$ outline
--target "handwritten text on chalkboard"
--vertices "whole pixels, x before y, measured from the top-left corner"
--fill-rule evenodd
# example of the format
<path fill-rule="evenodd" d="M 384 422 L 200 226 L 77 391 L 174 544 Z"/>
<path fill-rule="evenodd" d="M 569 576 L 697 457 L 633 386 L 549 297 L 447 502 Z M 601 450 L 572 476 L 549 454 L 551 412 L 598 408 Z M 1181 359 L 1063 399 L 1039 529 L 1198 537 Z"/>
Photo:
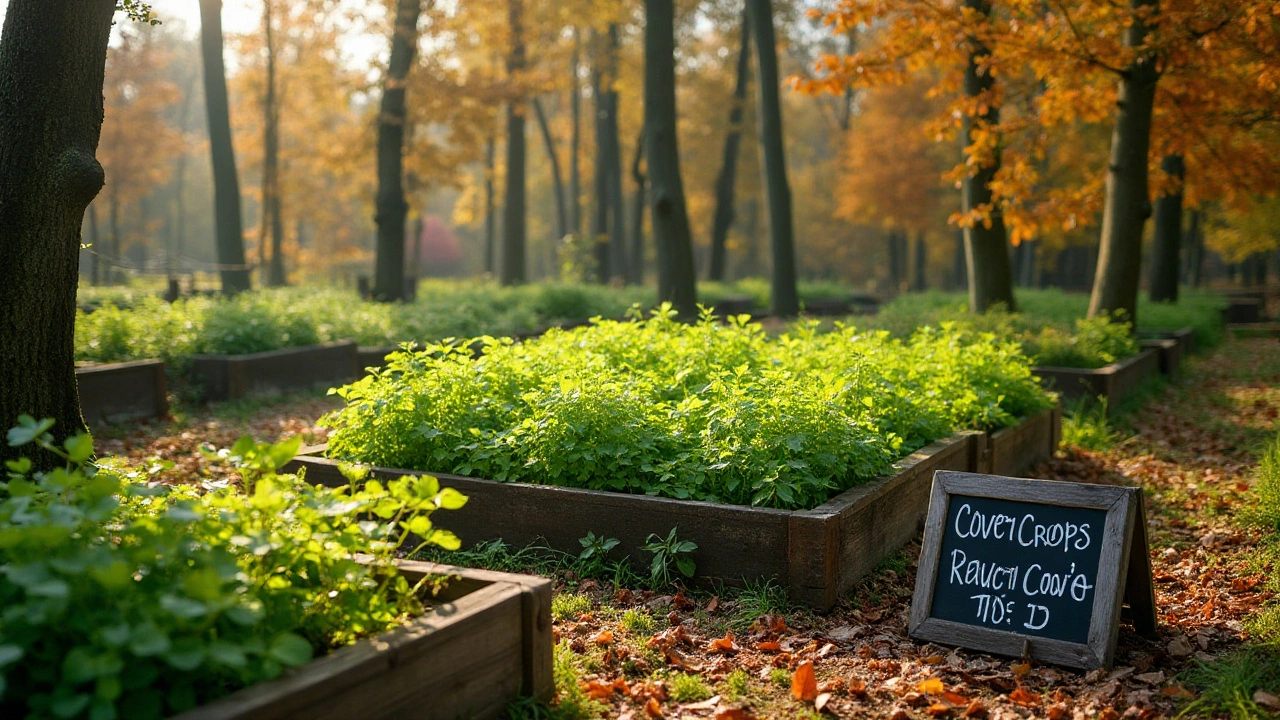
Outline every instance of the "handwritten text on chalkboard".
<path fill-rule="evenodd" d="M 1106 510 L 1033 504 L 993 498 L 953 495 L 949 501 L 932 604 L 932 616 L 943 620 L 1078 643 L 1087 643 L 1097 581 Z"/>

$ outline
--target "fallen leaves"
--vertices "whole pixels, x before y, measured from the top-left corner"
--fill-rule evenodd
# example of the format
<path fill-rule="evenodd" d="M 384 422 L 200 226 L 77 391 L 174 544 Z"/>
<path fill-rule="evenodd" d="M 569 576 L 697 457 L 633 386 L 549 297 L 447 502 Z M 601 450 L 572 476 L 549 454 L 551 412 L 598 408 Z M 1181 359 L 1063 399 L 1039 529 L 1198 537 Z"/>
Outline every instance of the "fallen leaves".
<path fill-rule="evenodd" d="M 794 698 L 802 702 L 810 702 L 816 699 L 818 694 L 816 678 L 812 661 L 804 661 L 798 665 L 792 676 L 791 683 L 791 693 Z"/>
<path fill-rule="evenodd" d="M 1008 696 L 1011 701 L 1019 705 L 1026 707 L 1039 707 L 1042 703 L 1042 699 L 1040 695 L 1029 691 L 1019 686 L 1012 692 Z"/>

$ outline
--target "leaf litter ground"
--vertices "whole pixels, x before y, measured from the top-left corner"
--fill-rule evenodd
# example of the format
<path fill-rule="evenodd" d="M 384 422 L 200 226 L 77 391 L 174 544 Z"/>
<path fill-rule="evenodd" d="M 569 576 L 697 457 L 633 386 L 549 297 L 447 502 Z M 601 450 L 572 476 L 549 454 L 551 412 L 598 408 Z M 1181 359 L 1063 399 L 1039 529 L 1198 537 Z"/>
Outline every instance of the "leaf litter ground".
<path fill-rule="evenodd" d="M 1280 347 L 1274 339 L 1232 340 L 1210 356 L 1189 362 L 1184 377 L 1125 418 L 1122 439 L 1102 453 L 1068 447 L 1029 473 L 1033 477 L 1083 482 L 1141 485 L 1147 490 L 1153 569 L 1160 623 L 1159 640 L 1145 640 L 1123 625 L 1114 669 L 1083 673 L 911 641 L 905 634 L 919 545 L 903 548 L 829 614 L 815 615 L 787 605 L 774 588 L 760 588 L 713 595 L 623 587 L 558 570 L 555 633 L 562 686 L 560 717 L 663 718 L 865 717 L 910 718 L 1149 718 L 1174 716 L 1196 695 L 1180 682 L 1187 669 L 1235 650 L 1247 639 L 1243 621 L 1274 599 L 1265 569 L 1248 558 L 1258 538 L 1233 520 L 1246 498 L 1259 447 L 1280 431 Z M 185 410 L 172 421 L 97 429 L 100 450 L 142 462 L 155 456 L 175 463 L 174 482 L 226 480 L 229 472 L 201 456 L 200 447 L 228 448 L 242 433 L 267 441 L 301 433 L 306 443 L 323 442 L 327 432 L 314 421 L 337 401 L 315 395 L 298 395 L 266 401 Z M 1262 708 L 1274 699 L 1262 691 Z"/>

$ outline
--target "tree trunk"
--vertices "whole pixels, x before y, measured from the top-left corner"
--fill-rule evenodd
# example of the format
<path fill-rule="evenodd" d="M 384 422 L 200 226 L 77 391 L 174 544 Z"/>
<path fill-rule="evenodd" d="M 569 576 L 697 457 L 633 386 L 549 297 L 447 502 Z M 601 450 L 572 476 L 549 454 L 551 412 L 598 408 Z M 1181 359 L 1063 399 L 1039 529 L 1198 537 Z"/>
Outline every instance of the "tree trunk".
<path fill-rule="evenodd" d="M 677 134 L 674 46 L 674 0 L 645 0 L 644 122 L 651 189 L 650 214 L 658 255 L 658 299 L 671 303 L 680 316 L 690 319 L 697 317 L 697 293 L 691 234 L 680 170 Z"/>
<path fill-rule="evenodd" d="M 581 217 L 580 156 L 581 134 L 581 88 L 579 80 L 581 43 L 579 29 L 575 26 L 573 30 L 574 46 L 571 58 L 571 72 L 572 80 L 570 98 L 571 129 L 569 169 L 569 211 L 571 232 L 576 238 L 582 231 Z"/>
<path fill-rule="evenodd" d="M 1028 239 L 1024 239 L 1016 248 L 1015 261 L 1016 285 L 1022 287 L 1035 287 L 1036 281 L 1037 241 Z"/>
<path fill-rule="evenodd" d="M 734 197 L 737 160 L 744 114 L 748 81 L 750 50 L 750 23 L 748 11 L 744 5 L 742 16 L 740 50 L 737 58 L 735 87 L 730 106 L 728 127 L 723 150 L 721 169 L 716 182 L 716 202 L 711 233 L 710 259 L 707 277 L 713 281 L 724 281 L 727 237 L 734 220 Z"/>
<path fill-rule="evenodd" d="M 392 37 L 388 71 L 380 104 L 377 147 L 378 184 L 375 221 L 377 225 L 376 258 L 373 299 L 383 302 L 403 301 L 405 286 L 405 231 L 408 206 L 403 187 L 403 157 L 407 120 L 406 95 L 406 78 L 412 65 L 417 45 L 417 24 L 421 9 L 421 0 L 398 0 Z"/>
<path fill-rule="evenodd" d="M 914 249 L 913 258 L 913 272 L 912 289 L 917 292 L 924 292 L 927 288 L 927 246 L 925 240 L 924 232 L 917 232 Z"/>
<path fill-rule="evenodd" d="M 520 101 L 514 100 L 507 105 L 507 157 L 504 211 L 502 264 L 500 277 L 501 285 L 526 283 L 526 164 L 525 111 Z M 525 62 L 525 48 L 522 27 L 522 0 L 509 0 L 509 22 L 513 44 L 507 61 L 509 78 L 513 80 L 523 71 Z"/>
<path fill-rule="evenodd" d="M 55 420 L 52 432 L 57 441 L 85 429 L 79 406 L 74 361 L 74 331 L 82 221 L 88 206 L 104 185 L 104 170 L 95 158 L 104 112 L 103 89 L 107 48 L 115 5 L 114 0 L 48 3 L 43 0 L 10 0 L 0 39 L 0 178 L 0 264 L 6 275 L 0 286 L 0 428 L 9 429 L 22 414 Z M 28 455 L 40 470 L 62 464 L 49 454 L 0 442 L 0 461 Z"/>
<path fill-rule="evenodd" d="M 1202 280 L 1204 248 L 1201 224 L 1201 212 L 1198 208 L 1191 211 L 1187 233 L 1189 259 L 1188 280 L 1188 285 L 1194 288 L 1200 287 Z"/>
<path fill-rule="evenodd" d="M 250 289 L 250 274 L 245 255 L 239 186 L 229 116 L 229 106 L 223 52 L 223 38 L 221 14 L 222 0 L 199 0 L 201 16 L 201 42 L 211 159 L 214 180 L 215 228 L 218 261 L 220 268 L 221 286 L 224 294 L 232 294 Z"/>
<path fill-rule="evenodd" d="M 887 244 L 889 263 L 889 272 L 891 292 L 896 294 L 901 291 L 905 276 L 904 268 L 905 264 L 902 249 L 903 244 L 899 238 L 899 230 L 890 230 L 887 234 Z"/>
<path fill-rule="evenodd" d="M 263 4 L 263 22 L 266 51 L 266 90 L 264 104 L 263 218 L 263 224 L 261 237 L 264 249 L 270 235 L 271 254 L 266 284 L 277 287 L 285 284 L 282 250 L 283 238 L 283 222 L 280 215 L 281 207 L 279 172 L 279 100 L 277 93 L 275 48 L 273 39 L 272 0 L 265 0 Z"/>
<path fill-rule="evenodd" d="M 1143 225 L 1151 212 L 1148 190 L 1148 155 L 1155 95 L 1159 74 L 1155 58 L 1149 54 L 1141 56 L 1125 70 L 1120 81 L 1107 177 L 1100 251 L 1088 316 L 1123 311 L 1136 328 L 1136 306 L 1140 278 Z M 1133 22 L 1125 31 L 1124 42 L 1126 47 L 1137 48 L 1145 43 L 1147 28 L 1140 16 L 1142 11 L 1156 8 L 1156 0 L 1130 0 L 1130 7 L 1134 12 Z"/>
<path fill-rule="evenodd" d="M 178 270 L 179 259 L 185 247 L 186 226 L 185 221 L 185 178 L 188 153 L 183 149 L 175 159 L 172 186 L 173 213 L 169 224 L 170 234 L 169 249 L 167 253 L 167 275 L 172 280 Z M 184 86 L 184 92 L 177 121 L 177 128 L 182 134 L 188 132 L 189 111 L 195 83 L 197 77 L 194 71 Z"/>
<path fill-rule="evenodd" d="M 558 157 L 556 151 L 555 145 L 544 110 L 538 98 L 533 98 L 532 103 L 548 155 L 551 170 L 557 214 L 558 230 L 557 242 L 569 234 L 569 225 L 566 210 L 565 190 L 561 175 Z"/>
<path fill-rule="evenodd" d="M 98 286 L 101 282 L 102 263 L 100 253 L 100 243 L 97 218 L 96 205 L 90 203 L 87 209 L 89 228 L 89 237 L 90 281 L 92 286 Z"/>
<path fill-rule="evenodd" d="M 965 233 L 962 229 L 957 228 L 953 270 L 955 287 L 959 289 L 967 289 L 969 276 L 968 272 Z"/>
<path fill-rule="evenodd" d="M 122 248 L 119 217 L 120 204 L 118 194 L 119 185 L 114 183 L 108 187 L 108 229 L 107 262 L 104 268 L 104 276 L 105 284 L 112 285 L 119 281 L 118 269 L 122 257 L 121 248 Z"/>
<path fill-rule="evenodd" d="M 593 229 L 596 254 L 597 278 L 600 283 L 608 283 L 614 275 L 625 274 L 625 254 L 619 250 L 625 247 L 625 238 L 620 235 L 625 226 L 621 201 L 621 172 L 618 118 L 618 94 L 615 88 L 618 70 L 619 39 L 617 26 L 610 24 L 594 72 L 594 85 L 596 100 L 595 222 Z"/>
<path fill-rule="evenodd" d="M 769 214 L 772 255 L 771 312 L 775 317 L 790 317 L 799 313 L 791 199 L 786 166 L 783 128 L 779 96 L 777 50 L 774 32 L 771 0 L 747 0 L 746 5 L 750 18 L 750 26 L 755 38 L 758 71 L 759 129 L 764 158 L 763 166 Z"/>
<path fill-rule="evenodd" d="M 1183 237 L 1182 226 L 1182 211 L 1183 199 L 1182 184 L 1185 168 L 1182 156 L 1177 154 L 1164 157 L 1161 163 L 1162 169 L 1177 181 L 1176 190 L 1157 198 L 1155 213 L 1154 242 L 1152 256 L 1153 261 L 1149 285 L 1150 299 L 1154 302 L 1177 302 L 1180 276 L 1180 254 Z"/>
<path fill-rule="evenodd" d="M 646 199 L 647 179 L 644 173 L 643 163 L 645 147 L 645 134 L 643 126 L 636 141 L 635 152 L 631 168 L 631 173 L 636 186 L 632 201 L 631 257 L 630 266 L 632 283 L 639 285 L 644 284 L 644 223 Z"/>
<path fill-rule="evenodd" d="M 964 228 L 971 312 L 980 313 L 1002 302 L 1009 311 L 1016 310 L 1006 231 L 999 207 L 990 207 L 989 223 L 980 222 Z M 979 125 L 995 125 L 999 123 L 998 110 L 991 95 L 996 79 L 981 66 L 990 52 L 978 39 L 969 38 L 970 48 L 963 82 L 965 95 L 971 98 L 987 96 L 987 111 L 974 118 L 966 114 L 963 124 L 963 142 L 968 145 L 973 143 L 973 134 Z M 993 161 L 965 177 L 962 188 L 962 210 L 967 213 L 979 208 L 993 205 L 990 184 L 1000 169 L 999 150 Z M 991 0 L 965 0 L 965 6 L 987 19 L 991 14 Z"/>
<path fill-rule="evenodd" d="M 492 133 L 486 141 L 485 150 L 484 207 L 484 268 L 486 273 L 492 276 L 496 271 L 495 256 L 496 245 L 495 194 L 494 181 L 496 170 L 496 140 Z"/>

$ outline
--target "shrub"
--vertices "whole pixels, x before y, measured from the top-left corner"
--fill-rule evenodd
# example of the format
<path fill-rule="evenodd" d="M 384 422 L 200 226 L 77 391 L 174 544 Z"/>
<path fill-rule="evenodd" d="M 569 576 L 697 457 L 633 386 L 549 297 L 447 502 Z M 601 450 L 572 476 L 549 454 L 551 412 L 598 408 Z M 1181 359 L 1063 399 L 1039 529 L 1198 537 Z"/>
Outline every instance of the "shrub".
<path fill-rule="evenodd" d="M 392 467 L 427 468 L 506 481 L 531 482 L 781 508 L 814 507 L 839 492 L 888 470 L 895 460 L 960 428 L 994 429 L 1051 405 L 1016 344 L 955 325 L 925 330 L 906 341 L 845 327 L 820 335 L 814 323 L 803 323 L 775 339 L 750 322 L 681 324 L 667 307 L 646 321 L 604 322 L 518 344 L 490 339 L 479 359 L 458 343 L 433 345 L 420 352 L 396 352 L 385 368 L 337 391 L 347 404 L 321 421 L 333 428 L 328 452 L 334 458 Z"/>
<path fill-rule="evenodd" d="M 7 439 L 15 446 L 32 442 L 67 459 L 64 467 L 36 473 L 28 460 L 10 461 L 0 489 L 0 685 L 0 717 L 164 718 L 251 684 L 279 676 L 285 667 L 304 664 L 315 654 L 387 628 L 423 609 L 418 589 L 394 571 L 393 561 L 409 531 L 442 546 L 457 547 L 455 536 L 431 526 L 430 514 L 438 508 L 458 508 L 466 498 L 427 477 L 328 489 L 274 471 L 297 451 L 297 441 L 269 447 L 243 439 L 225 455 L 240 464 L 245 487 L 224 487 L 202 494 L 189 487 L 165 487 L 124 469 L 91 464 L 92 441 L 81 434 L 56 447 L 47 431 L 53 422 L 23 418 Z"/>

